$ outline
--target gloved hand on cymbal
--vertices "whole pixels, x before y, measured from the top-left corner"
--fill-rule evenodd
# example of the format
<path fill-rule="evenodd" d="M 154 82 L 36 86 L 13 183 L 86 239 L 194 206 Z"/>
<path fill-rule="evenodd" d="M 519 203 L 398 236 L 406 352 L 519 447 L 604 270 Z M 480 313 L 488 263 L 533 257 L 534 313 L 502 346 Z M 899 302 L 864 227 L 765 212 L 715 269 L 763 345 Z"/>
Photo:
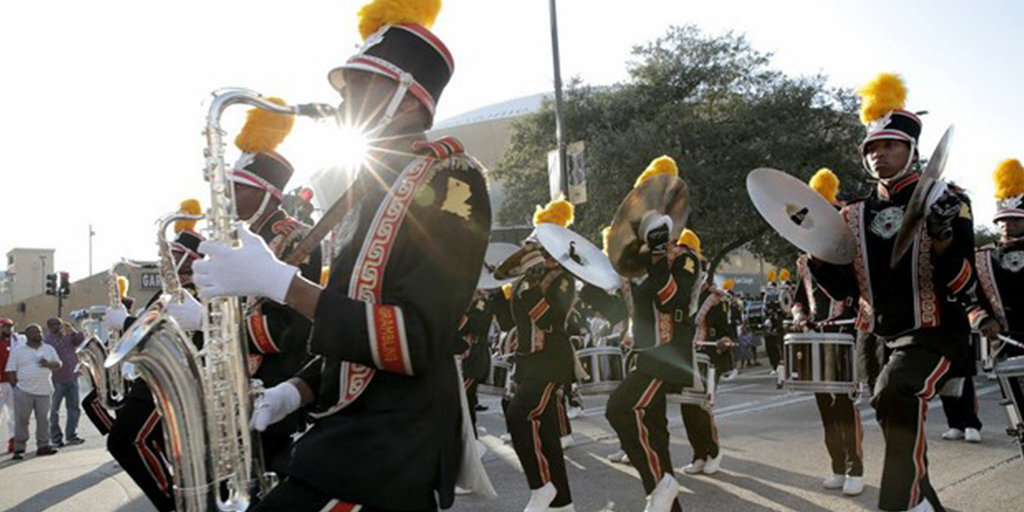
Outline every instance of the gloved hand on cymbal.
<path fill-rule="evenodd" d="M 167 305 L 164 310 L 167 314 L 174 318 L 182 329 L 189 331 L 199 330 L 202 326 L 202 321 L 206 312 L 201 303 L 189 293 L 184 293 L 184 298 L 182 303 L 172 302 Z"/>
<path fill-rule="evenodd" d="M 240 226 L 237 230 L 240 247 L 233 248 L 219 242 L 205 241 L 200 244 L 198 251 L 205 254 L 206 258 L 193 264 L 193 281 L 202 297 L 236 296 L 247 296 L 252 295 L 265 297 L 283 304 L 292 280 L 298 272 L 298 268 L 284 263 L 277 259 L 264 240 L 250 231 L 247 227 Z"/>
<path fill-rule="evenodd" d="M 107 307 L 103 319 L 103 327 L 109 331 L 115 330 L 119 331 L 124 328 L 124 323 L 128 316 L 128 312 L 126 308 L 123 304 L 120 304 L 116 307 Z"/>
<path fill-rule="evenodd" d="M 296 410 L 301 406 L 301 394 L 296 386 L 287 381 L 266 390 L 256 399 L 251 419 L 252 428 L 263 433 L 271 424 L 277 423 Z"/>

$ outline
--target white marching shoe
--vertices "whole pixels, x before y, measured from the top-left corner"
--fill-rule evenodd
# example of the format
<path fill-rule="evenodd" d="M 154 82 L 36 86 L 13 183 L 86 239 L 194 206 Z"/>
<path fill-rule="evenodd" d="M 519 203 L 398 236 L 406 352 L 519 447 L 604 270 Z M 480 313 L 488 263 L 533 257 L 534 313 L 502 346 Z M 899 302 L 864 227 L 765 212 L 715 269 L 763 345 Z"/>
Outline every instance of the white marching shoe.
<path fill-rule="evenodd" d="M 680 490 L 680 486 L 674 476 L 665 474 L 656 487 L 646 499 L 646 505 L 643 512 L 670 512 Z"/>
<path fill-rule="evenodd" d="M 857 496 L 863 493 L 865 485 L 862 477 L 846 476 L 844 484 L 842 488 L 842 493 L 846 496 Z"/>
<path fill-rule="evenodd" d="M 966 442 L 973 443 L 980 443 L 982 440 L 981 434 L 979 430 L 972 428 L 967 428 L 964 433 L 964 438 Z"/>
<path fill-rule="evenodd" d="M 716 473 L 720 470 L 724 454 L 720 453 L 717 457 L 712 458 L 707 461 L 703 469 L 703 473 L 708 475 L 712 475 Z"/>
<path fill-rule="evenodd" d="M 842 474 L 833 474 L 823 480 L 823 488 L 830 490 L 835 490 L 844 488 L 846 480 L 846 476 Z"/>
<path fill-rule="evenodd" d="M 574 504 L 570 503 L 570 504 L 560 507 L 549 507 L 547 512 L 575 512 Z"/>
<path fill-rule="evenodd" d="M 706 463 L 704 459 L 697 459 L 692 462 L 686 466 L 682 470 L 683 472 L 690 475 L 702 473 L 704 470 Z"/>
<path fill-rule="evenodd" d="M 956 428 L 951 428 L 942 434 L 942 439 L 947 440 L 957 440 L 964 439 L 965 435 L 964 431 Z"/>
<path fill-rule="evenodd" d="M 923 499 L 919 504 L 912 509 L 908 510 L 908 512 L 935 512 L 934 508 L 931 505 L 928 499 Z"/>
<path fill-rule="evenodd" d="M 618 450 L 618 451 L 608 456 L 608 459 L 610 462 L 624 464 L 629 464 L 629 459 L 627 455 L 624 450 Z"/>
<path fill-rule="evenodd" d="M 548 512 L 550 509 L 550 505 L 557 495 L 557 491 L 553 483 L 549 482 L 540 488 L 531 491 L 531 498 L 523 512 Z"/>

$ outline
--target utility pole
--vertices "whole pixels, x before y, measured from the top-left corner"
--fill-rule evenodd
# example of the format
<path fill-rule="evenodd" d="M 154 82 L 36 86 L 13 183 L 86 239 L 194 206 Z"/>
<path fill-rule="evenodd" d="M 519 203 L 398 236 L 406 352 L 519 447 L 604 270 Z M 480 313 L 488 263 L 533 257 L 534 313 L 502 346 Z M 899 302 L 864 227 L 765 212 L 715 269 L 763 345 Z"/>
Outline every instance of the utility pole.
<path fill-rule="evenodd" d="M 563 121 L 562 86 L 560 66 L 559 40 L 558 36 L 556 0 L 549 0 L 551 33 L 552 37 L 552 48 L 554 72 L 554 92 L 555 104 L 556 136 L 560 174 L 561 190 L 567 197 L 569 192 L 566 143 L 563 138 Z"/>

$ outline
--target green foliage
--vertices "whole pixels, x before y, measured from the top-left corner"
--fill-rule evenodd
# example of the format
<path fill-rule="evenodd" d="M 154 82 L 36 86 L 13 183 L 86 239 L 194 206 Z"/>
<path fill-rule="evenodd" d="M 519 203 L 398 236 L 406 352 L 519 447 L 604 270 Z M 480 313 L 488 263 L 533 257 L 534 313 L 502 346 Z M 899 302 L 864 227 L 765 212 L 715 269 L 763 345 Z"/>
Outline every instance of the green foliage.
<path fill-rule="evenodd" d="M 663 37 L 633 49 L 634 60 L 627 64 L 630 76 L 626 82 L 607 87 L 594 87 L 573 80 L 565 95 L 566 142 L 585 140 L 588 170 L 588 202 L 578 208 L 575 230 L 599 243 L 599 230 L 610 222 L 619 203 L 649 162 L 662 154 L 674 157 L 691 190 L 692 212 L 688 226 L 701 236 L 705 254 L 716 259 L 749 241 L 752 250 L 781 265 L 791 265 L 797 251 L 770 230 L 757 213 L 746 194 L 745 177 L 751 169 L 767 166 L 785 170 L 805 180 L 821 167 L 833 168 L 842 181 L 840 198 L 860 196 L 867 191 L 856 147 L 864 134 L 856 113 L 856 100 L 851 91 L 827 87 L 824 76 L 790 77 L 770 67 L 770 55 L 753 50 L 744 37 L 733 35 L 709 36 L 692 26 L 673 27 Z M 505 184 L 507 201 L 499 221 L 509 226 L 528 223 L 534 206 L 548 201 L 546 152 L 555 147 L 553 104 L 547 103 L 540 112 L 522 119 L 515 125 L 509 148 L 493 172 Z"/>
<path fill-rule="evenodd" d="M 996 243 L 1000 238 L 1000 234 L 987 226 L 983 225 L 975 225 L 975 234 L 974 239 L 975 243 L 975 247 L 980 248 L 986 245 Z"/>

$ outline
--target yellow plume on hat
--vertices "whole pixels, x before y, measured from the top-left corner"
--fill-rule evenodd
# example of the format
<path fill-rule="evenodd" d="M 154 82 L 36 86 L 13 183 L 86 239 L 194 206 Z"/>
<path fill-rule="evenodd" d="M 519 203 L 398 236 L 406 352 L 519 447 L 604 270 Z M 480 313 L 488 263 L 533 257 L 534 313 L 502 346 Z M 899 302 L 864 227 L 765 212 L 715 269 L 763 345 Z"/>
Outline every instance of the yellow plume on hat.
<path fill-rule="evenodd" d="M 809 186 L 833 204 L 837 204 L 837 195 L 839 190 L 840 182 L 839 178 L 829 168 L 822 168 L 813 175 L 809 182 Z"/>
<path fill-rule="evenodd" d="M 117 279 L 118 296 L 122 299 L 126 296 L 128 291 L 130 287 L 130 283 L 127 277 L 123 276 L 118 276 Z"/>
<path fill-rule="evenodd" d="M 272 151 L 283 142 L 290 132 L 294 123 L 294 115 L 278 114 L 255 108 L 248 112 L 246 122 L 241 132 L 235 139 L 236 146 L 245 153 L 256 153 Z M 286 105 L 284 100 L 271 96 L 268 101 L 282 106 Z"/>
<path fill-rule="evenodd" d="M 857 93 L 861 98 L 861 120 L 865 125 L 881 118 L 895 109 L 903 109 L 907 95 L 907 90 L 902 80 L 896 73 L 881 73 L 859 89 Z"/>
<path fill-rule="evenodd" d="M 701 247 L 701 241 L 694 231 L 688 229 L 684 229 L 677 241 L 677 245 L 688 247 L 694 251 L 699 257 L 703 258 Z"/>
<path fill-rule="evenodd" d="M 190 198 L 182 201 L 179 207 L 179 212 L 190 215 L 198 215 L 202 214 L 202 210 L 200 202 L 196 199 Z M 197 222 L 194 220 L 179 220 L 174 223 L 174 232 L 179 233 L 186 230 L 193 231 Z"/>
<path fill-rule="evenodd" d="M 790 271 L 784 268 L 779 271 L 778 276 L 780 281 L 788 281 L 790 277 Z"/>
<path fill-rule="evenodd" d="M 678 176 L 678 167 L 674 159 L 668 156 L 662 156 L 653 160 L 642 174 L 637 179 L 635 183 L 634 188 L 639 186 L 648 179 L 654 176 L 662 174 L 670 174 L 674 176 Z"/>
<path fill-rule="evenodd" d="M 735 280 L 731 278 L 727 279 L 723 282 L 722 289 L 729 291 L 735 288 Z"/>
<path fill-rule="evenodd" d="M 767 281 L 771 282 L 775 282 L 776 280 L 776 271 L 774 270 L 769 270 L 766 275 L 766 277 Z"/>
<path fill-rule="evenodd" d="M 361 7 L 358 13 L 359 20 L 359 29 L 361 36 L 365 40 L 385 25 L 409 23 L 421 25 L 429 29 L 434 23 L 442 5 L 441 0 L 375 0 Z"/>
<path fill-rule="evenodd" d="M 602 240 L 602 250 L 607 256 L 608 252 L 609 243 L 609 239 L 611 232 L 611 226 L 607 226 L 601 230 Z"/>
<path fill-rule="evenodd" d="M 1000 200 L 1024 194 L 1024 167 L 1018 159 L 1007 159 L 1000 163 L 993 175 L 996 187 L 996 199 Z"/>
<path fill-rule="evenodd" d="M 574 206 L 561 195 L 556 199 L 551 201 L 544 207 L 537 206 L 533 219 L 534 226 L 545 223 L 554 224 L 563 227 L 567 227 L 573 223 L 574 217 Z"/>

